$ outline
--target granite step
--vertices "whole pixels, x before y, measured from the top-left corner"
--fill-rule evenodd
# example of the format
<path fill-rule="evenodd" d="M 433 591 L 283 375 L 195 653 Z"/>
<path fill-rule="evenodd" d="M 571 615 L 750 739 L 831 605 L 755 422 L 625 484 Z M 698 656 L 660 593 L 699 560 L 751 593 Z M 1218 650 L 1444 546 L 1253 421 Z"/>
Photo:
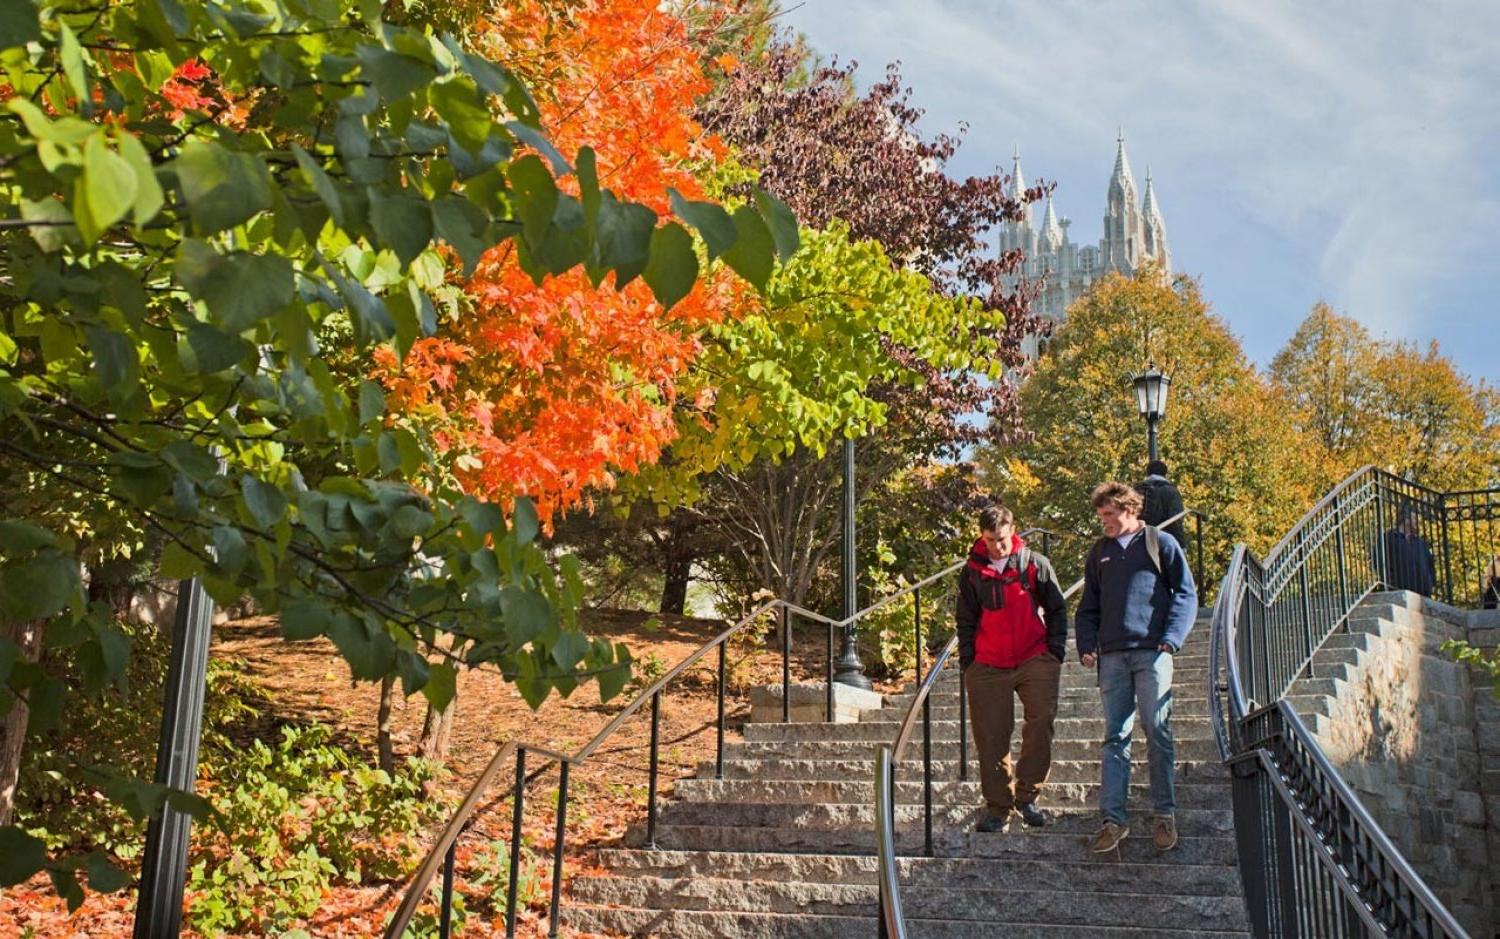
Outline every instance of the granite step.
<path fill-rule="evenodd" d="M 968 885 L 960 888 L 929 886 L 903 894 L 903 911 L 907 917 L 977 921 L 1001 926 L 1013 922 L 1082 927 L 1130 925 L 1187 929 L 1205 922 L 1244 922 L 1244 903 L 1237 897 L 1174 894 L 1157 888 L 1145 893 L 1090 891 L 1088 903 L 1078 903 L 1078 892 L 1041 890 L 1034 883 L 1027 889 L 1007 890 Z M 765 882 L 717 878 L 666 878 L 637 875 L 633 877 L 583 877 L 572 881 L 571 895 L 587 904 L 616 904 L 627 907 L 706 911 L 875 916 L 879 896 L 875 884 Z"/>
<path fill-rule="evenodd" d="M 672 798 L 695 803 L 734 802 L 754 802 L 772 804 L 864 803 L 873 801 L 874 783 L 856 780 L 712 779 L 689 778 L 674 781 Z M 1043 787 L 1039 802 L 1044 806 L 1092 806 L 1097 804 L 1099 789 L 1097 782 L 1058 782 L 1050 780 Z M 1183 807 L 1210 808 L 1223 807 L 1226 792 L 1222 781 L 1178 780 L 1175 789 L 1176 804 Z M 932 789 L 935 804 L 976 806 L 984 802 L 979 783 L 975 780 L 964 782 L 934 777 Z M 922 804 L 925 788 L 919 780 L 898 781 L 895 794 L 898 804 Z M 1149 806 L 1149 785 L 1141 774 L 1133 774 L 1129 794 L 1129 804 Z"/>
<path fill-rule="evenodd" d="M 894 741 L 900 727 L 900 721 L 865 720 L 850 724 L 810 723 L 767 723 L 747 724 L 743 729 L 744 743 L 832 741 Z M 1087 718 L 1059 718 L 1054 721 L 1054 744 L 1061 741 L 1082 740 L 1098 741 L 1103 733 L 1102 717 Z M 1173 720 L 1172 727 L 1176 741 L 1206 738 L 1214 732 L 1202 718 L 1195 720 Z M 960 725 L 956 718 L 952 720 L 931 720 L 932 740 L 957 741 Z M 1013 746 L 1018 745 L 1022 721 L 1018 721 L 1013 738 Z M 917 723 L 917 735 L 923 734 L 922 724 Z"/>
<path fill-rule="evenodd" d="M 880 746 L 893 742 L 883 735 L 879 740 L 835 739 L 786 740 L 736 743 L 726 745 L 726 760 L 763 759 L 776 757 L 818 759 L 874 758 Z M 1180 735 L 1175 742 L 1175 756 L 1183 760 L 1216 760 L 1220 754 L 1211 733 L 1205 732 L 1195 736 Z M 1100 745 L 1097 739 L 1063 739 L 1054 741 L 1052 752 L 1054 761 L 1098 759 Z M 933 740 L 932 757 L 938 760 L 957 759 L 958 742 L 956 734 L 949 740 Z M 1138 731 L 1132 749 L 1143 757 L 1147 746 Z M 910 753 L 920 755 L 922 745 L 920 739 L 912 745 L 918 748 Z M 844 725 L 853 728 L 859 724 Z"/>
<path fill-rule="evenodd" d="M 868 837 L 874 826 L 874 808 L 871 802 L 788 804 L 756 802 L 725 802 L 709 803 L 672 800 L 660 807 L 659 822 L 679 826 L 788 827 L 806 831 L 826 831 L 856 829 Z M 1093 834 L 1099 824 L 1098 810 L 1092 805 L 1053 805 L 1049 806 L 1051 818 L 1042 831 L 1057 833 Z M 1227 807 L 1209 808 L 1178 806 L 1176 813 L 1179 831 L 1230 833 L 1233 829 L 1233 814 Z M 976 801 L 934 806 L 934 827 L 961 829 L 969 827 L 983 817 L 983 809 Z M 924 816 L 922 804 L 902 802 L 894 807 L 897 826 L 905 824 L 920 825 Z M 1149 805 L 1138 805 L 1138 815 L 1149 817 Z"/>
<path fill-rule="evenodd" d="M 727 779 L 788 779 L 818 781 L 873 780 L 875 765 L 873 757 L 786 758 L 773 756 L 725 761 L 724 774 Z M 1100 766 L 1097 753 L 1088 758 L 1069 760 L 1054 759 L 1048 778 L 1048 783 L 1098 783 Z M 1176 764 L 1177 781 L 1200 780 L 1229 780 L 1229 769 L 1216 756 L 1212 759 L 1196 760 L 1179 759 Z M 959 774 L 956 753 L 948 758 L 936 757 L 933 763 L 934 780 L 956 780 Z M 896 765 L 897 780 L 915 780 L 922 778 L 923 764 L 920 759 L 907 759 Z M 1134 772 L 1146 772 L 1145 747 L 1134 747 L 1132 755 Z M 711 779 L 715 773 L 713 761 L 700 763 L 698 778 Z M 978 779 L 978 767 L 971 747 L 969 765 L 970 779 Z"/>
<path fill-rule="evenodd" d="M 1181 895 L 1212 895 L 1239 892 L 1239 873 L 1235 865 L 1191 864 L 1149 864 L 1105 860 L 1057 861 L 1024 859 L 899 857 L 898 864 L 902 884 L 917 890 L 926 884 L 955 887 L 976 886 L 994 889 L 1021 889 L 1039 884 L 1068 884 L 1115 892 L 1129 892 L 1147 880 L 1163 891 Z M 601 849 L 597 860 L 616 876 L 639 875 L 668 878 L 731 877 L 741 880 L 857 884 L 874 885 L 877 881 L 876 859 L 872 856 L 825 854 L 761 853 L 626 849 Z"/>
<path fill-rule="evenodd" d="M 841 939 L 874 934 L 874 916 L 819 915 L 678 910 L 649 910 L 583 905 L 563 908 L 563 920 L 571 927 L 580 931 L 642 936 L 671 936 L 686 939 Z M 911 939 L 994 939 L 996 931 L 991 925 L 972 921 L 937 919 L 908 919 Z M 1004 939 L 1080 939 L 1079 927 L 1068 925 L 1027 924 L 1011 923 L 1006 926 Z M 1159 929 L 1151 932 L 1166 939 L 1198 937 L 1205 939 L 1238 939 L 1248 933 L 1197 928 L 1183 930 Z M 1101 927 L 1089 927 L 1086 935 L 1092 939 L 1141 939 L 1141 932 L 1133 927 Z"/>
<path fill-rule="evenodd" d="M 1083 719 L 1102 720 L 1101 705 L 1097 695 L 1060 697 L 1058 719 Z M 1174 696 L 1174 719 L 1205 719 L 1209 712 L 1208 701 L 1203 697 L 1191 698 Z M 888 696 L 887 706 L 878 710 L 865 711 L 861 718 L 861 723 L 889 721 L 898 723 L 905 718 L 910 701 L 907 697 L 907 705 L 899 707 L 892 705 Z M 958 720 L 959 708 L 955 697 L 947 703 L 939 703 L 939 699 L 932 699 L 931 714 L 933 720 Z M 1017 721 L 1021 719 L 1023 711 L 1018 702 L 1016 709 Z"/>

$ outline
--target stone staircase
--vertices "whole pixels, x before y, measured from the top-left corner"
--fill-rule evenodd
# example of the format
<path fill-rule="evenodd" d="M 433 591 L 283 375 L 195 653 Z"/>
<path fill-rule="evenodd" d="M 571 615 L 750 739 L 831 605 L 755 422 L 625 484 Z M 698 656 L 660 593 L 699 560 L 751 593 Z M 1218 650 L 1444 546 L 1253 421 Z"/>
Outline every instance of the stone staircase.
<path fill-rule="evenodd" d="M 1203 618 L 1178 659 L 1175 679 L 1179 847 L 1162 856 L 1151 847 L 1144 740 L 1136 733 L 1130 803 L 1132 831 L 1117 858 L 1097 859 L 1085 845 L 1097 825 L 1098 743 L 1102 730 L 1095 675 L 1072 656 L 1064 669 L 1053 767 L 1040 801 L 1053 818 L 1043 829 L 1026 829 L 1016 820 L 1008 834 L 974 834 L 982 803 L 975 764 L 967 782 L 958 782 L 958 684 L 954 670 L 939 680 L 932 695 L 935 858 L 920 857 L 923 837 L 921 731 L 897 771 L 897 839 L 904 910 L 912 936 L 1047 939 L 1058 937 L 1241 936 L 1248 929 L 1236 863 L 1228 772 L 1219 762 L 1206 714 L 1207 622 Z M 892 741 L 911 698 L 909 689 L 851 724 L 749 724 L 742 742 L 727 746 L 723 779 L 714 779 L 712 762 L 676 784 L 673 797 L 661 806 L 655 849 L 643 848 L 643 825 L 626 836 L 629 847 L 600 852 L 607 874 L 573 878 L 563 917 L 572 928 L 613 934 L 694 937 L 835 937 L 875 934 L 877 897 L 872 798 L 876 748 Z"/>

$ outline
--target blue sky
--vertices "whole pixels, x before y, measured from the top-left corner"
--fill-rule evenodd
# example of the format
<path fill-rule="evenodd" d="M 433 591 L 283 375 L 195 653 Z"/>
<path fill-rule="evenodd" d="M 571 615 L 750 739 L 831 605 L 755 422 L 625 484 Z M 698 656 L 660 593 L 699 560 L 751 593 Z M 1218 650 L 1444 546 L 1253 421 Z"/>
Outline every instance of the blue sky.
<path fill-rule="evenodd" d="M 1073 220 L 1074 241 L 1098 241 L 1117 128 L 1123 125 L 1130 162 L 1142 189 L 1148 164 L 1153 174 L 1177 270 L 1200 277 L 1208 299 L 1242 339 L 1250 357 L 1264 367 L 1319 298 L 1365 323 L 1377 337 L 1434 340 L 1468 374 L 1500 384 L 1500 42 L 1500 2 L 1246 3 L 958 0 L 787 0 L 783 23 L 804 33 L 822 54 L 859 62 L 862 83 L 881 75 L 885 62 L 899 59 L 929 133 L 970 125 L 951 172 L 965 175 L 1009 168 L 1012 149 L 1019 145 L 1025 176 L 1057 182 L 1056 210 Z"/>

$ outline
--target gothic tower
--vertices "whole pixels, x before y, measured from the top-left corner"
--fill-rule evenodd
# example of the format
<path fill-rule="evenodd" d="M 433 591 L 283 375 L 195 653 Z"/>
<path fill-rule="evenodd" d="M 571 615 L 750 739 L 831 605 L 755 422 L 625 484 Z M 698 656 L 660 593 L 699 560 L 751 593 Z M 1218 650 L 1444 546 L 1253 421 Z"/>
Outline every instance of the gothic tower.
<path fill-rule="evenodd" d="M 1104 218 L 1104 239 L 1103 246 L 1105 263 L 1113 269 L 1128 273 L 1133 272 L 1143 262 L 1146 252 L 1146 235 L 1141 212 L 1137 202 L 1137 191 L 1125 152 L 1123 129 L 1117 138 L 1117 152 L 1113 172 L 1108 186 L 1107 209 Z"/>
<path fill-rule="evenodd" d="M 1006 278 L 1006 285 L 1013 288 L 1021 277 L 1042 284 L 1032 308 L 1043 317 L 1061 322 L 1069 305 L 1112 270 L 1130 276 L 1148 262 L 1160 264 L 1164 278 L 1171 279 L 1171 260 L 1165 224 L 1149 167 L 1144 195 L 1139 198 L 1125 151 L 1123 131 L 1118 136 L 1114 168 L 1108 184 L 1103 237 L 1097 244 L 1075 244 L 1069 237 L 1070 220 L 1059 215 L 1049 194 L 1041 222 L 1035 223 L 1029 205 L 1020 220 L 1006 223 L 998 236 L 1000 253 L 1019 249 L 1025 256 L 1019 273 Z M 1018 148 L 1014 155 L 1009 193 L 1018 199 L 1026 190 Z M 1029 357 L 1038 353 L 1036 337 L 1030 337 L 1022 345 Z"/>

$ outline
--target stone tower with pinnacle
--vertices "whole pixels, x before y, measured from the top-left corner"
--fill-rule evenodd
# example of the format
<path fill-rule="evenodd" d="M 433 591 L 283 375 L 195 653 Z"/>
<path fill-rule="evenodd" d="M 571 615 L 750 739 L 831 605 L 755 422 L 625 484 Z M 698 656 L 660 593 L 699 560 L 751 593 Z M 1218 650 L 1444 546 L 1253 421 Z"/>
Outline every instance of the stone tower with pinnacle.
<path fill-rule="evenodd" d="M 1040 224 L 1035 223 L 1030 205 L 1021 220 L 1007 223 L 999 235 L 999 252 L 1018 250 L 1025 256 L 1018 275 L 1009 278 L 1008 288 L 1021 278 L 1042 282 L 1043 288 L 1032 307 L 1041 316 L 1060 323 L 1069 305 L 1109 272 L 1116 271 L 1129 276 L 1149 263 L 1159 266 L 1164 277 L 1171 277 L 1171 260 L 1165 224 L 1149 168 L 1143 195 L 1139 195 L 1126 153 L 1123 130 L 1117 138 L 1115 162 L 1107 187 L 1102 239 L 1095 245 L 1078 245 L 1069 238 L 1070 219 L 1058 215 L 1051 195 L 1047 199 Z M 1010 194 L 1018 197 L 1026 187 L 1018 148 L 1013 157 Z M 1039 349 L 1036 337 L 1029 337 L 1023 346 L 1028 357 L 1034 357 Z"/>

